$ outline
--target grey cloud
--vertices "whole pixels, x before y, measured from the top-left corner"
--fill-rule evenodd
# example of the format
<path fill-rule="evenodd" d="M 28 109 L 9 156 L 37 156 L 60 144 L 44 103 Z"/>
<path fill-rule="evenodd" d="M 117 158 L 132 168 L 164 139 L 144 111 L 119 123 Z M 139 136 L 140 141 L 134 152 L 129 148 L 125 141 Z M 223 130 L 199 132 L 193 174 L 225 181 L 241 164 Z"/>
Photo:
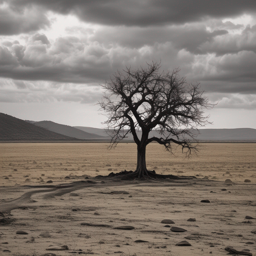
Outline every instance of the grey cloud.
<path fill-rule="evenodd" d="M 45 41 L 38 40 L 34 41 L 32 35 L 32 40 L 28 40 L 28 44 L 24 46 L 11 43 L 10 42 L 9 47 L 3 46 L 0 49 L 0 76 L 24 80 L 42 80 L 67 82 L 84 83 L 84 82 L 91 83 L 94 81 L 102 81 L 106 78 L 108 74 L 113 72 L 109 59 L 108 52 L 93 44 L 88 46 L 88 45 L 78 40 L 74 40 L 73 49 L 70 47 L 66 47 L 67 40 L 56 41 L 58 45 L 48 45 L 44 44 Z M 40 37 L 46 39 L 41 34 Z M 70 51 L 66 51 L 66 49 L 70 49 Z M 83 49 L 86 45 L 86 50 Z"/>
<path fill-rule="evenodd" d="M 66 14 L 71 13 L 76 15 L 81 19 L 87 22 L 97 23 L 100 24 L 134 26 L 146 26 L 170 24 L 182 24 L 188 22 L 201 20 L 208 17 L 223 18 L 230 16 L 235 16 L 240 15 L 246 12 L 251 13 L 256 12 L 255 0 L 233 0 L 232 3 L 228 0 L 217 1 L 215 0 L 197 0 L 193 1 L 181 0 L 151 0 L 145 1 L 129 0 L 125 1 L 113 0 L 84 1 L 78 0 L 65 0 L 61 1 L 57 0 L 11 0 L 13 6 L 23 8 L 26 6 L 36 5 L 44 7 L 47 10 L 51 10 L 59 13 Z"/>
<path fill-rule="evenodd" d="M 229 21 L 225 22 L 223 22 L 219 21 L 223 24 L 221 25 L 222 29 L 228 29 L 235 30 L 243 28 L 243 25 L 240 24 L 236 24 L 236 25 L 233 23 Z"/>
<path fill-rule="evenodd" d="M 256 73 L 255 69 L 256 65 L 256 53 L 247 51 L 244 51 L 237 54 L 224 55 L 226 56 L 217 59 L 215 63 L 217 70 L 216 74 L 213 75 L 208 77 L 209 80 L 214 80 L 218 81 L 218 80 L 234 82 L 234 83 L 239 82 L 254 82 L 255 85 L 256 77 Z"/>
<path fill-rule="evenodd" d="M 14 44 L 12 48 L 13 52 L 14 52 L 14 56 L 16 57 L 18 61 L 21 61 L 23 59 L 24 55 L 25 47 L 21 45 L 17 44 Z"/>
<path fill-rule="evenodd" d="M 35 43 L 37 41 L 43 43 L 41 44 L 46 44 L 46 45 L 50 44 L 50 43 L 47 37 L 43 34 L 37 34 L 39 33 L 35 34 L 32 38 L 32 39 Z"/>
<path fill-rule="evenodd" d="M 16 59 L 8 49 L 7 47 L 3 46 L 1 47 L 0 45 L 0 65 L 5 71 L 8 67 L 9 68 L 16 66 L 18 64 Z"/>
<path fill-rule="evenodd" d="M 0 65 L 0 76 L 12 79 L 34 81 L 38 80 L 62 82 L 67 83 L 85 83 L 90 84 L 94 83 L 101 84 L 110 79 L 111 75 L 117 70 L 121 70 L 128 65 L 134 68 L 140 67 L 153 60 L 162 62 L 163 69 L 168 70 L 174 68 L 181 67 L 184 72 L 190 68 L 189 65 L 193 60 L 193 56 L 185 51 L 181 51 L 177 56 L 177 51 L 170 42 L 162 44 L 158 43 L 152 46 L 144 46 L 139 49 L 119 46 L 108 47 L 96 42 L 86 42 L 73 38 L 71 40 L 63 38 L 59 41 L 58 39 L 49 46 L 44 44 L 39 44 L 30 40 L 27 46 L 24 46 L 23 57 L 19 59 L 13 50 L 14 44 L 9 47 L 9 53 L 13 53 L 12 58 L 16 61 L 16 65 L 11 68 L 7 69 Z"/>
<path fill-rule="evenodd" d="M 256 86 L 255 82 L 250 82 L 246 81 L 242 82 L 231 82 L 226 80 L 222 80 L 210 81 L 201 80 L 201 83 L 203 90 L 212 93 L 220 92 L 221 93 L 237 93 L 247 95 L 252 94 L 256 94 Z"/>
<path fill-rule="evenodd" d="M 27 81 L 6 79 L 5 79 L 0 79 L 0 102 L 54 102 L 58 101 L 67 102 L 76 102 L 84 104 L 96 104 L 100 99 L 102 95 L 102 91 L 94 86 L 89 87 L 84 84 L 75 84 L 71 83 L 63 85 L 64 84 L 53 82 Z"/>
<path fill-rule="evenodd" d="M 51 54 L 56 55 L 63 54 L 67 54 L 69 53 L 73 55 L 79 53 L 81 54 L 83 51 L 85 47 L 85 42 L 84 42 L 80 40 L 76 37 L 67 36 L 65 37 L 61 37 L 56 39 L 49 52 Z"/>
<path fill-rule="evenodd" d="M 122 70 L 124 67 L 129 66 L 135 69 L 142 66 L 147 62 L 156 61 L 161 61 L 163 70 L 171 70 L 175 68 L 181 68 L 181 75 L 187 76 L 189 82 L 195 80 L 202 83 L 206 91 L 217 92 L 238 92 L 246 94 L 253 92 L 255 94 L 255 84 L 256 76 L 254 67 L 256 66 L 256 54 L 253 52 L 243 51 L 236 54 L 231 54 L 223 56 L 218 56 L 205 54 L 195 55 L 192 51 L 196 51 L 198 46 L 202 40 L 215 40 L 216 35 L 222 35 L 226 32 L 220 31 L 214 32 L 208 34 L 202 29 L 197 30 L 205 36 L 196 44 L 192 44 L 187 40 L 187 46 L 182 49 L 177 50 L 179 40 L 174 43 L 169 41 L 168 36 L 162 43 L 156 42 L 151 45 L 145 45 L 142 42 L 140 48 L 132 47 L 135 42 L 131 42 L 123 47 L 122 37 L 121 35 L 119 44 L 105 44 L 94 38 L 90 40 L 84 40 L 74 37 L 63 37 L 51 42 L 51 44 L 46 44 L 40 40 L 31 40 L 35 37 L 32 35 L 27 44 L 23 46 L 15 42 L 7 42 L 2 47 L 0 53 L 6 57 L 2 58 L 6 62 L 0 63 L 0 76 L 19 80 L 36 81 L 36 80 L 61 82 L 66 83 L 74 83 L 101 84 L 108 80 L 116 70 Z M 18 45 L 20 56 L 16 53 Z M 174 37 L 176 37 L 175 30 L 173 30 Z M 146 29 L 147 34 L 151 29 Z M 132 31 L 127 34 L 132 36 Z M 45 38 L 42 34 L 39 38 Z M 139 34 L 140 30 L 135 31 Z M 142 32 L 142 38 L 145 36 Z"/>
<path fill-rule="evenodd" d="M 205 91 L 212 92 L 234 93 L 249 94 L 256 94 L 256 74 L 255 70 L 256 62 L 256 53 L 247 51 L 243 51 L 236 54 L 228 54 L 224 56 L 213 56 L 208 57 L 207 55 L 201 57 L 201 59 L 196 59 L 193 65 L 194 67 L 189 75 L 189 77 L 201 82 L 203 86 Z"/>
<path fill-rule="evenodd" d="M 19 89 L 26 89 L 27 87 L 26 83 L 23 81 L 13 81 L 13 82 L 17 87 Z"/>
<path fill-rule="evenodd" d="M 243 51 L 252 51 L 256 53 L 256 25 L 252 26 L 248 26 L 243 30 L 241 34 L 227 34 L 221 37 L 218 37 L 213 40 L 205 42 L 202 43 L 199 47 L 202 54 L 211 53 L 215 53 L 218 55 L 223 55 L 232 53 L 237 53 Z"/>
<path fill-rule="evenodd" d="M 17 10 L 16 8 L 0 8 L 0 35 L 11 35 L 23 33 L 27 33 L 33 31 L 35 31 L 41 28 L 43 28 L 49 25 L 49 22 L 44 13 L 44 12 L 40 11 L 39 8 L 29 7 L 25 7 L 21 10 Z"/>
<path fill-rule="evenodd" d="M 187 24 L 182 26 L 168 26 L 160 28 L 158 27 L 143 28 L 137 27 L 133 28 L 129 27 L 104 27 L 100 29 L 95 32 L 91 39 L 99 42 L 102 44 L 111 45 L 120 44 L 118 45 L 134 48 L 138 48 L 147 45 L 151 46 L 157 43 L 163 43 L 170 42 L 178 49 L 185 49 L 191 52 L 199 54 L 201 53 L 200 46 L 207 42 L 209 43 L 213 41 L 215 37 L 220 35 L 224 35 L 228 33 L 226 30 L 215 30 L 212 32 L 207 31 L 205 26 L 201 24 Z"/>
<path fill-rule="evenodd" d="M 239 109 L 243 109 L 254 110 L 256 109 L 256 95 L 248 94 L 250 95 L 244 95 L 233 93 L 235 94 L 225 93 L 213 93 L 207 95 L 211 102 L 215 103 L 217 105 L 214 107 L 219 108 Z"/>

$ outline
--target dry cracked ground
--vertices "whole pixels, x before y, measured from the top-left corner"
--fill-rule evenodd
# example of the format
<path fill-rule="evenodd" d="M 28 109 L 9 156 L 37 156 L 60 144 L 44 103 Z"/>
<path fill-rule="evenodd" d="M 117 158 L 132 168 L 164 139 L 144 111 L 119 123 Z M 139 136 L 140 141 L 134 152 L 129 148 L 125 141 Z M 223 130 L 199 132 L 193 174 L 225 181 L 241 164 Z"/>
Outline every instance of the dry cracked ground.
<path fill-rule="evenodd" d="M 188 160 L 179 155 L 171 156 L 156 146 L 148 149 L 148 166 L 160 173 L 172 173 L 177 175 L 194 176 L 194 178 L 175 180 L 124 181 L 114 178 L 95 178 L 96 175 L 106 175 L 110 172 L 133 169 L 137 157 L 132 144 L 122 144 L 114 151 L 108 151 L 106 145 L 98 144 L 54 144 L 7 144 L 1 145 L 0 206 L 0 255 L 141 255 L 229 255 L 256 255 L 256 173 L 255 144 L 202 144 L 202 155 Z"/>

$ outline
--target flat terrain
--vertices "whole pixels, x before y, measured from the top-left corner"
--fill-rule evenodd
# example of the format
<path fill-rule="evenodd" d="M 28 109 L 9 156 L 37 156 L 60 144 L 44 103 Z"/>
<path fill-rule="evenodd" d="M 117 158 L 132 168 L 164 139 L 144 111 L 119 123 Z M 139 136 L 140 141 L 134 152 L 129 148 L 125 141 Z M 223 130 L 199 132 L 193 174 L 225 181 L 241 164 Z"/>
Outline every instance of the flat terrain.
<path fill-rule="evenodd" d="M 148 169 L 164 174 L 174 174 L 180 176 L 194 176 L 195 178 L 178 180 L 118 181 L 111 179 L 93 178 L 98 175 L 107 175 L 111 172 L 134 170 L 136 165 L 136 145 L 131 143 L 120 144 L 114 149 L 108 151 L 108 144 L 97 143 L 0 143 L 0 210 L 3 214 L 0 224 L 0 255 L 43 255 L 47 253 L 58 255 L 92 254 L 97 255 L 192 255 L 227 255 L 226 247 L 231 246 L 247 255 L 256 255 L 256 143 L 226 143 L 199 144 L 199 154 L 187 159 L 178 149 L 174 149 L 174 154 L 167 153 L 159 144 L 148 145 L 147 152 Z M 185 232 L 174 232 L 170 230 L 174 227 L 184 228 Z M 192 246 L 175 246 L 182 241 L 187 241 Z M 160 223 L 165 219 L 171 220 L 175 223 Z M 16 234 L 17 231 L 23 231 L 28 234 Z M 210 200 L 206 204 L 200 200 Z"/>

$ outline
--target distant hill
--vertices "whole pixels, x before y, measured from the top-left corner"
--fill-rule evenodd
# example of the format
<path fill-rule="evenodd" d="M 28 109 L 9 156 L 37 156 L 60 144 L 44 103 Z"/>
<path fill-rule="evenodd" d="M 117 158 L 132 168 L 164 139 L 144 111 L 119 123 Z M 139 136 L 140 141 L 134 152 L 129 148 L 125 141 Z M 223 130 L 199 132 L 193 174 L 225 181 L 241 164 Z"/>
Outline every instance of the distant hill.
<path fill-rule="evenodd" d="M 33 124 L 40 127 L 44 128 L 50 131 L 58 133 L 66 136 L 73 137 L 79 139 L 85 140 L 98 139 L 103 139 L 105 138 L 100 135 L 96 134 L 93 134 L 89 132 L 78 129 L 77 128 L 66 125 L 59 124 L 51 121 L 42 121 L 38 122 L 34 122 Z"/>
<path fill-rule="evenodd" d="M 25 121 L 6 114 L 0 113 L 0 141 L 72 141 L 76 140 L 76 139 L 53 132 L 49 131 L 45 129 L 34 125 Z"/>
<path fill-rule="evenodd" d="M 199 134 L 197 138 L 198 140 L 205 141 L 227 141 L 227 142 L 231 141 L 235 141 L 240 142 L 240 141 L 251 142 L 256 142 L 256 129 L 244 128 L 239 128 L 235 129 L 199 129 Z"/>
<path fill-rule="evenodd" d="M 196 138 L 199 141 L 220 142 L 256 142 L 256 129 L 244 128 L 239 128 L 235 129 L 199 129 Z M 106 130 L 97 128 L 87 127 L 76 126 L 76 128 L 80 129 L 87 132 L 91 132 L 103 136 L 108 136 Z M 156 131 L 151 131 L 150 133 L 150 137 L 154 136 L 158 137 L 160 136 L 158 132 Z M 129 134 L 127 139 L 125 140 L 133 140 L 133 138 L 131 134 Z M 141 132 L 139 130 L 136 134 L 140 137 L 141 136 Z"/>
<path fill-rule="evenodd" d="M 73 127 L 82 131 L 90 133 L 103 137 L 108 137 L 108 135 L 105 129 L 95 128 L 91 127 L 75 126 Z"/>
<path fill-rule="evenodd" d="M 73 127 L 52 122 L 53 121 L 42 121 L 38 122 L 30 121 L 25 121 L 0 112 L 0 141 L 71 141 L 91 141 L 108 142 L 110 141 L 110 137 L 106 130 L 97 128 L 78 126 Z M 199 129 L 196 139 L 203 142 L 256 142 L 256 129 L 244 128 L 238 128 L 236 129 Z M 158 131 L 154 130 L 148 135 L 151 137 L 155 136 L 160 137 Z M 133 137 L 130 133 L 125 141 L 133 141 Z M 139 130 L 137 134 L 140 139 L 141 133 Z"/>

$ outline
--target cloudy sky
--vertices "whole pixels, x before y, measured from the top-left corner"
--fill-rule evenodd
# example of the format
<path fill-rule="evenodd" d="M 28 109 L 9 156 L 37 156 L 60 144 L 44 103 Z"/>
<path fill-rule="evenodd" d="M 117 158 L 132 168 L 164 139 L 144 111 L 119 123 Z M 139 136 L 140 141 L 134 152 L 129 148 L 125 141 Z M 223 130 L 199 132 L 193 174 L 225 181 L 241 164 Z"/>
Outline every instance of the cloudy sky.
<path fill-rule="evenodd" d="M 187 81 L 198 81 L 212 103 L 217 103 L 214 109 L 208 111 L 212 124 L 206 128 L 234 128 L 245 127 L 256 128 L 256 0 L 196 0 L 192 1 L 182 0 L 62 0 L 0 0 L 0 111 L 22 119 L 36 120 L 51 120 L 62 124 L 101 127 L 105 117 L 99 110 L 97 103 L 102 95 L 101 84 L 108 80 L 114 72 L 128 66 L 135 68 L 144 66 L 146 62 L 161 61 L 162 69 L 168 71 L 179 67 L 181 75 L 186 77 Z"/>

